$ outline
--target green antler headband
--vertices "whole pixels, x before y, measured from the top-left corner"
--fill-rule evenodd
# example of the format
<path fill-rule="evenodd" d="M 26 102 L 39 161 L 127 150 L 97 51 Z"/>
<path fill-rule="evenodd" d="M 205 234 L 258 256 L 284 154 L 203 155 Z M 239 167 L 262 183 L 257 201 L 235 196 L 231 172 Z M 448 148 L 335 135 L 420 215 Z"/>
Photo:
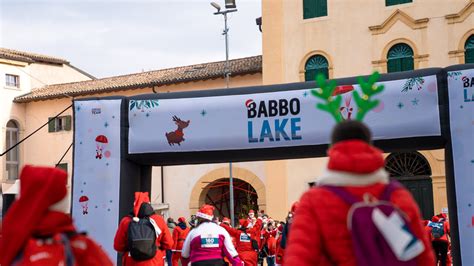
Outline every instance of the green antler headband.
<path fill-rule="evenodd" d="M 321 103 L 317 103 L 316 108 L 329 113 L 336 121 L 338 123 L 344 120 L 340 111 L 341 109 L 342 95 L 334 95 L 337 86 L 336 82 L 332 80 L 328 82 L 323 74 L 318 74 L 316 78 L 316 82 L 319 88 L 311 90 L 311 94 L 324 101 Z M 372 97 L 382 92 L 385 86 L 381 85 L 375 85 L 380 76 L 379 72 L 375 72 L 365 81 L 361 76 L 357 80 L 361 88 L 362 94 L 355 90 L 352 92 L 354 100 L 358 108 L 355 120 L 362 121 L 367 113 L 371 110 L 377 107 L 380 101 Z"/>

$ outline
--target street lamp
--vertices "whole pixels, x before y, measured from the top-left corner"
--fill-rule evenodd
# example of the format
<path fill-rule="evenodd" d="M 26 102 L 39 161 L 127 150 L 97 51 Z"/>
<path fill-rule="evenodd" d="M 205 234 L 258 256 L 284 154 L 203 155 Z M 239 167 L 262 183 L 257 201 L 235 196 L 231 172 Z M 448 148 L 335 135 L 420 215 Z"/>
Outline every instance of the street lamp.
<path fill-rule="evenodd" d="M 229 68 L 229 56 L 228 35 L 229 29 L 227 25 L 227 14 L 237 11 L 236 7 L 235 0 L 225 0 L 225 5 L 226 9 L 221 11 L 220 5 L 214 2 L 209 3 L 218 11 L 213 14 L 216 15 L 224 15 L 224 29 L 222 34 L 225 36 L 225 49 L 226 53 L 225 70 L 224 72 L 226 84 L 226 88 L 229 88 L 230 69 Z M 234 227 L 234 201 L 232 167 L 232 162 L 229 162 L 229 185 L 230 203 L 229 208 L 231 223 Z"/>

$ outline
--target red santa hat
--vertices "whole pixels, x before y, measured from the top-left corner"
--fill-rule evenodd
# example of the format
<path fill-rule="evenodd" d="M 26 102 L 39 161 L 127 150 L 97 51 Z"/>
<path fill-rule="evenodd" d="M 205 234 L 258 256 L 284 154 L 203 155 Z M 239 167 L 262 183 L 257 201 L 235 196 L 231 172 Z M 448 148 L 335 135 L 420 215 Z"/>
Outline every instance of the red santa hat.
<path fill-rule="evenodd" d="M 280 233 L 283 232 L 284 227 L 283 226 L 281 223 L 278 227 L 279 228 L 277 228 Z"/>
<path fill-rule="evenodd" d="M 252 214 L 250 213 L 254 214 L 254 210 L 252 208 L 250 211 L 249 209 L 249 214 Z"/>
<path fill-rule="evenodd" d="M 135 217 L 138 217 L 138 214 L 142 203 L 150 203 L 149 194 L 148 192 L 135 192 L 134 210 L 133 208 L 133 210 Z"/>
<path fill-rule="evenodd" d="M 239 225 L 243 228 L 248 228 L 249 226 L 249 221 L 246 219 L 240 219 L 239 221 Z"/>
<path fill-rule="evenodd" d="M 374 172 L 383 168 L 385 163 L 383 158 L 382 151 L 361 140 L 347 140 L 336 143 L 328 152 L 329 161 L 327 166 L 329 170 L 354 173 L 357 174 L 369 174 Z"/>
<path fill-rule="evenodd" d="M 3 220 L 3 234 L 0 240 L 0 265 L 10 265 L 34 230 L 37 225 L 43 222 L 44 217 L 48 214 L 51 206 L 65 198 L 67 194 L 67 173 L 57 168 L 49 167 L 41 167 L 25 166 L 22 171 L 20 177 L 20 196 L 11 206 Z M 70 219 L 68 222 L 72 231 L 73 229 Z"/>
<path fill-rule="evenodd" d="M 178 222 L 185 223 L 186 223 L 186 221 L 185 217 L 179 217 L 178 220 Z"/>
<path fill-rule="evenodd" d="M 207 220 L 212 221 L 213 217 L 214 209 L 215 209 L 213 206 L 205 204 L 205 205 L 202 206 L 196 214 L 196 216 Z"/>

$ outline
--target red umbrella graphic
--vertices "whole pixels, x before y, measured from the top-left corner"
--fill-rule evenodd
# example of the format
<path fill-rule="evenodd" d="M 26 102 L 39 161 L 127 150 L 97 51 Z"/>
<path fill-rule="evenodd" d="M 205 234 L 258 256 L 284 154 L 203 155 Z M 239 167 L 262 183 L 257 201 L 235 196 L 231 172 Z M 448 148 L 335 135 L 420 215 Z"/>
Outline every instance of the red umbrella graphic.
<path fill-rule="evenodd" d="M 106 136 L 102 135 L 98 135 L 95 140 L 96 142 L 96 159 L 102 159 L 102 155 L 103 151 L 108 143 L 108 140 Z"/>
<path fill-rule="evenodd" d="M 344 120 L 350 120 L 353 111 L 352 102 L 351 104 L 352 99 L 352 95 L 350 94 L 345 94 L 347 95 L 343 95 L 344 99 L 344 106 L 340 107 L 340 111 L 342 116 Z M 344 94 L 350 92 L 354 90 L 354 87 L 351 85 L 342 85 L 336 87 L 333 93 L 333 96 Z"/>
<path fill-rule="evenodd" d="M 83 210 L 83 215 L 89 214 L 88 213 L 88 204 L 89 198 L 86 196 L 84 195 L 79 198 L 79 201 Z"/>

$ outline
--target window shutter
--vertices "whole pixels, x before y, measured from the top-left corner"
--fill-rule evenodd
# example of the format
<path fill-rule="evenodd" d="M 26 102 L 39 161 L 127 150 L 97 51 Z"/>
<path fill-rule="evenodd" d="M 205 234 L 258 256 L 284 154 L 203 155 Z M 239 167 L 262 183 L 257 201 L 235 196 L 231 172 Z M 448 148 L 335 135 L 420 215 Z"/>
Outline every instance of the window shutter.
<path fill-rule="evenodd" d="M 409 71 L 414 69 L 414 62 L 413 57 L 406 57 L 401 59 L 401 71 Z"/>
<path fill-rule="evenodd" d="M 316 15 L 316 17 L 327 16 L 327 0 L 317 0 Z"/>
<path fill-rule="evenodd" d="M 305 75 L 305 81 L 315 81 L 316 79 L 317 71 L 315 70 L 306 70 Z"/>
<path fill-rule="evenodd" d="M 63 170 L 67 172 L 68 170 L 68 164 L 66 163 L 61 163 L 59 164 L 55 167 Z"/>
<path fill-rule="evenodd" d="M 71 130 L 71 124 L 72 120 L 71 117 L 72 119 L 71 115 L 69 115 L 65 117 L 65 125 L 64 130 L 69 131 Z"/>
<path fill-rule="evenodd" d="M 49 123 L 48 124 L 48 132 L 55 132 L 55 118 L 51 117 L 49 118 L 48 119 Z"/>
<path fill-rule="evenodd" d="M 326 79 L 329 79 L 329 73 L 328 68 L 321 68 L 320 70 L 319 68 L 318 74 L 320 73 L 324 75 Z"/>
<path fill-rule="evenodd" d="M 385 1 L 386 5 L 387 6 L 396 5 L 400 4 L 409 3 L 413 1 L 414 0 L 387 0 Z"/>
<path fill-rule="evenodd" d="M 315 15 L 316 5 L 315 0 L 303 0 L 303 18 L 306 19 L 312 18 L 316 16 Z"/>
<path fill-rule="evenodd" d="M 466 65 L 468 63 L 474 63 L 474 49 L 466 49 L 465 56 L 465 61 Z"/>
<path fill-rule="evenodd" d="M 399 60 L 395 59 L 390 59 L 389 61 L 388 59 L 387 66 L 387 73 L 391 73 L 396 72 L 398 71 L 397 62 Z"/>

